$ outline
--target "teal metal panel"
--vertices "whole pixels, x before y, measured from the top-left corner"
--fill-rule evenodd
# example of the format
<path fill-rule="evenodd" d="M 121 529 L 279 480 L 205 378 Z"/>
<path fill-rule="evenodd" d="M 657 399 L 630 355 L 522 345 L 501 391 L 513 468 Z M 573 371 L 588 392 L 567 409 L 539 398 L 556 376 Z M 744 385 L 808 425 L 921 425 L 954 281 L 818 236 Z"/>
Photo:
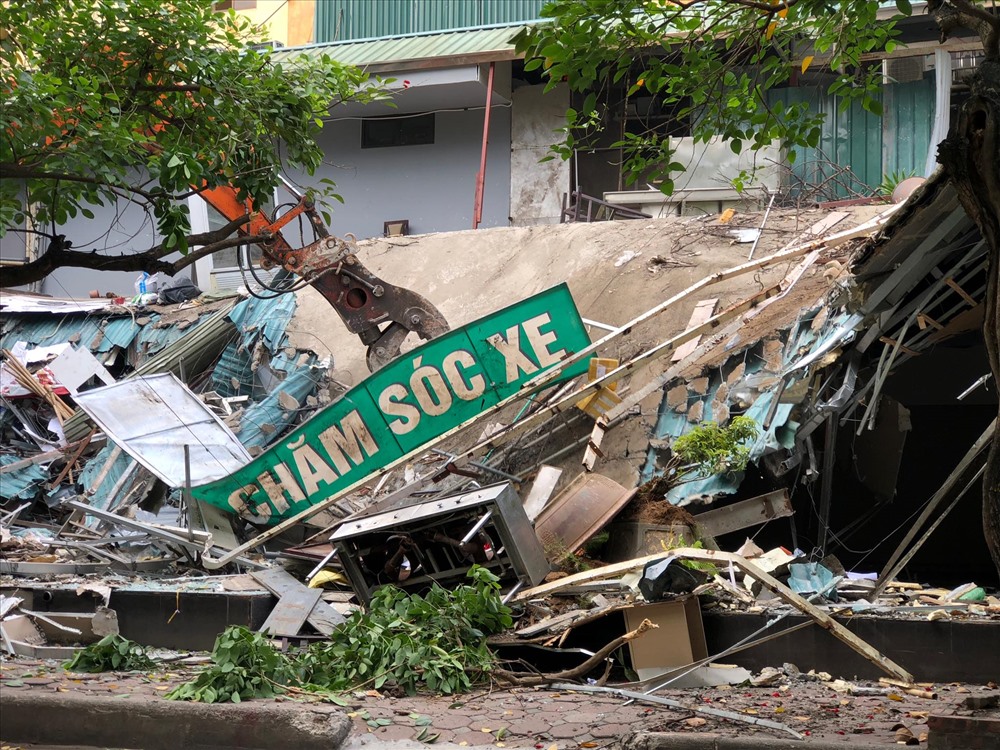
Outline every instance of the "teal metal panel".
<path fill-rule="evenodd" d="M 275 54 L 276 59 L 302 54 L 314 56 L 328 55 L 342 63 L 359 67 L 467 55 L 497 55 L 496 59 L 508 59 L 514 47 L 510 40 L 526 25 L 509 25 L 482 29 L 463 30 L 360 41 L 321 44 L 283 50 Z"/>
<path fill-rule="evenodd" d="M 44 484 L 50 479 L 48 470 L 38 465 L 33 464 L 16 471 L 5 473 L 0 482 L 0 499 L 7 500 L 33 500 L 44 488 Z M 20 459 L 15 455 L 0 454 L 0 465 L 6 465 L 14 463 Z"/>
<path fill-rule="evenodd" d="M 480 0 L 482 9 L 481 24 L 486 25 L 536 20 L 541 17 L 541 8 L 546 4 L 547 0 Z"/>
<path fill-rule="evenodd" d="M 487 25 L 507 24 L 538 19 L 545 0 L 324 0 L 316 4 L 316 43 L 324 43 L 397 36 L 446 30 L 475 28 Z"/>
<path fill-rule="evenodd" d="M 790 171 L 788 182 L 793 194 L 815 194 L 818 199 L 833 199 L 854 197 L 870 193 L 882 180 L 882 122 L 880 117 L 867 112 L 856 101 L 844 111 L 840 111 L 840 100 L 825 93 L 822 89 L 809 87 L 773 89 L 768 95 L 768 103 L 770 107 L 780 101 L 787 105 L 802 102 L 808 103 L 811 113 L 821 113 L 825 115 L 820 141 L 816 148 L 796 147 L 796 159 Z"/>
<path fill-rule="evenodd" d="M 917 175 L 923 175 L 935 116 L 935 83 L 933 75 L 927 75 L 920 81 L 894 84 L 886 88 L 885 97 L 884 135 L 885 147 L 885 174 L 901 173 Z"/>

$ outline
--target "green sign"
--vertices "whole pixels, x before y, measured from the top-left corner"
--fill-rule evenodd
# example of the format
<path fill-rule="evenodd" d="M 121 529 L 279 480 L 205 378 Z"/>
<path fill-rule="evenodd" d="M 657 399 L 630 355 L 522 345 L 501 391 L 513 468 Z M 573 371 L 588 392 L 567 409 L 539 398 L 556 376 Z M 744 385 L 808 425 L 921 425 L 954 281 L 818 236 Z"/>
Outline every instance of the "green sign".
<path fill-rule="evenodd" d="M 562 284 L 430 341 L 403 355 L 346 393 L 341 399 L 322 410 L 280 442 L 231 475 L 192 489 L 193 496 L 260 523 L 275 523 L 292 516 L 385 467 L 516 393 L 524 383 L 591 343 L 567 286 Z M 556 383 L 584 373 L 589 365 L 585 359 L 560 374 Z"/>

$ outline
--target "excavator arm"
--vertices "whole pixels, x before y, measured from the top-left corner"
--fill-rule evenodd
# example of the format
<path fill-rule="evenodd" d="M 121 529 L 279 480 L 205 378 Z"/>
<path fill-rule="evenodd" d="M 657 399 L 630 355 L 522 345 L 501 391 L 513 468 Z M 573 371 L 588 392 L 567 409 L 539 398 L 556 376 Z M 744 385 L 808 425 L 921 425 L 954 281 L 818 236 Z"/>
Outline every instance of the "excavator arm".
<path fill-rule="evenodd" d="M 263 252 L 262 267 L 267 268 L 280 267 L 299 276 L 316 289 L 335 309 L 349 331 L 357 335 L 367 347 L 367 363 L 370 371 L 374 372 L 398 356 L 403 341 L 411 331 L 428 341 L 450 330 L 446 320 L 430 302 L 417 293 L 385 282 L 364 266 L 357 257 L 353 242 L 332 236 L 309 198 L 298 193 L 291 184 L 282 180 L 297 200 L 297 204 L 274 220 L 248 202 L 240 201 L 234 188 L 220 187 L 203 190 L 200 195 L 211 207 L 229 221 L 248 215 L 250 221 L 241 228 L 241 234 L 267 237 L 260 245 Z M 293 248 L 281 233 L 281 229 L 298 216 L 304 216 L 308 219 L 318 240 L 301 248 Z"/>

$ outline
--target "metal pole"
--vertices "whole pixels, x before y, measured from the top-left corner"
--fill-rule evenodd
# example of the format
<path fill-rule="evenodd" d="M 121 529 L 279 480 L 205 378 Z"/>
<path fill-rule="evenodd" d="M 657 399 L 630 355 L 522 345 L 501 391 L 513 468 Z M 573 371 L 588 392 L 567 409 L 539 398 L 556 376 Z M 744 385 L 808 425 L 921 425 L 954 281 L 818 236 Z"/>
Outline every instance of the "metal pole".
<path fill-rule="evenodd" d="M 182 494 L 184 510 L 183 516 L 188 517 L 192 503 L 191 488 L 191 471 L 190 446 L 186 443 L 183 447 L 185 477 L 183 490 Z M 185 518 L 188 522 L 188 539 L 192 541 L 194 540 L 193 530 L 189 519 Z M 181 360 L 182 365 L 183 367 L 183 360 Z"/>
<path fill-rule="evenodd" d="M 759 230 L 748 255 L 748 259 L 753 259 L 754 253 L 761 237 L 776 196 L 776 193 L 772 193 Z"/>
<path fill-rule="evenodd" d="M 338 549 L 334 548 L 331 552 L 324 557 L 315 568 L 311 570 L 305 579 L 307 585 L 338 553 Z"/>
<path fill-rule="evenodd" d="M 836 412 L 831 412 L 828 418 L 825 433 L 819 514 L 818 546 L 825 554 L 829 527 L 829 520 L 832 498 L 833 475 L 835 456 L 835 447 L 838 422 Z"/>
<path fill-rule="evenodd" d="M 488 511 L 483 515 L 461 540 L 462 544 L 468 543 L 490 519 L 492 516 L 492 511 Z"/>
<path fill-rule="evenodd" d="M 491 61 L 489 69 L 483 132 L 480 168 L 477 176 L 472 229 L 478 228 L 482 218 L 483 199 L 485 186 L 485 180 L 487 156 L 488 138 L 491 114 L 492 98 L 495 67 L 495 63 Z"/>

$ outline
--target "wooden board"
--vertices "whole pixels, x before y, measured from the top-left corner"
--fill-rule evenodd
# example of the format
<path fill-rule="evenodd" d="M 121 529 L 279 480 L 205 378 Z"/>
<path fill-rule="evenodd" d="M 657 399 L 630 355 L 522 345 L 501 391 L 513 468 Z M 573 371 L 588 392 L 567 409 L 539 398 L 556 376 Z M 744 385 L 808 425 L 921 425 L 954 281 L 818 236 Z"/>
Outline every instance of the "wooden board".
<path fill-rule="evenodd" d="M 562 474 L 563 470 L 559 468 L 542 464 L 538 471 L 527 498 L 524 502 L 523 506 L 530 522 L 534 521 L 544 508 L 551 496 Z"/>
<path fill-rule="evenodd" d="M 281 568 L 272 568 L 267 570 L 253 571 L 250 575 L 274 595 L 279 597 L 279 601 L 261 628 L 262 632 L 266 630 L 274 635 L 296 636 L 306 621 L 320 633 L 324 635 L 330 635 L 336 626 L 345 621 L 345 617 L 321 600 L 323 593 L 322 589 L 310 589 Z"/>
<path fill-rule="evenodd" d="M 297 635 L 321 597 L 321 591 L 317 589 L 302 591 L 292 591 L 281 597 L 263 625 L 259 631 L 275 636 L 293 636 Z"/>
<path fill-rule="evenodd" d="M 718 298 L 713 298 L 700 301 L 697 303 L 686 328 L 692 328 L 700 325 L 704 323 L 713 316 L 718 302 Z M 701 335 L 686 342 L 677 348 L 671 357 L 671 362 L 677 362 L 685 358 L 695 350 L 700 342 Z"/>

